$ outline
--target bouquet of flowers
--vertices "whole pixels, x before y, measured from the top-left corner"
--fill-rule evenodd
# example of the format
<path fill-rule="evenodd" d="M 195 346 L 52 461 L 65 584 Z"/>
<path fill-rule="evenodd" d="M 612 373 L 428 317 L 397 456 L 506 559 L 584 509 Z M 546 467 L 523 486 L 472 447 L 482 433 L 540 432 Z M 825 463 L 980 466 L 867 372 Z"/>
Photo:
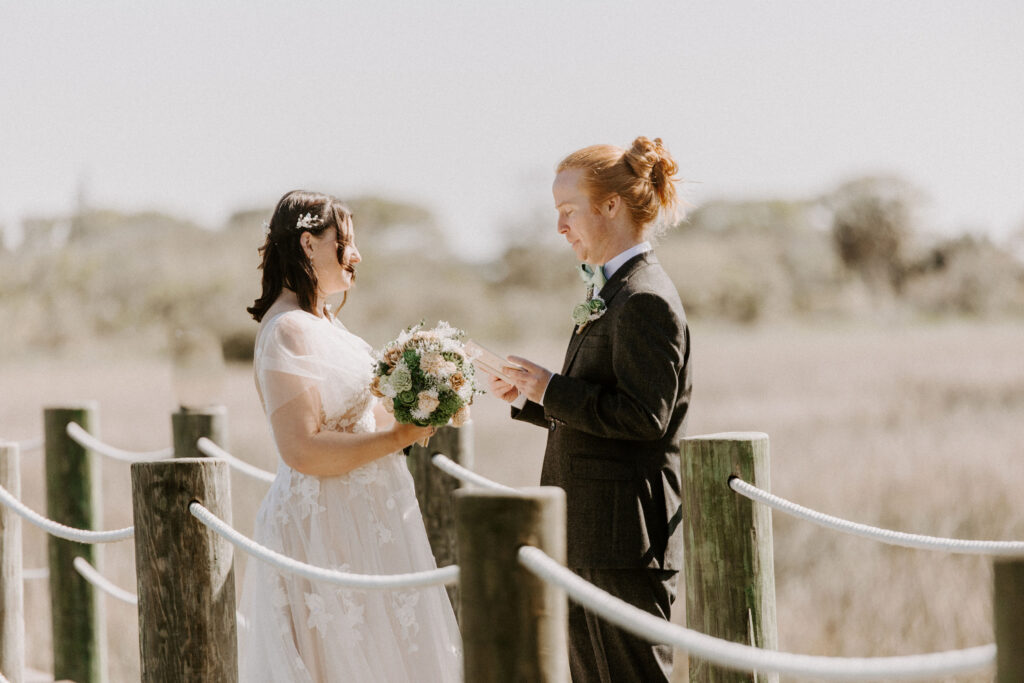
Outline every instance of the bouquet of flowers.
<path fill-rule="evenodd" d="M 375 375 L 371 383 L 371 392 L 382 399 L 385 407 L 399 422 L 425 426 L 441 427 L 450 423 L 457 427 L 466 423 L 470 416 L 469 408 L 475 395 L 484 392 L 477 389 L 474 380 L 474 368 L 463 344 L 464 332 L 442 321 L 434 329 L 424 330 L 422 321 L 403 332 L 376 354 Z"/>

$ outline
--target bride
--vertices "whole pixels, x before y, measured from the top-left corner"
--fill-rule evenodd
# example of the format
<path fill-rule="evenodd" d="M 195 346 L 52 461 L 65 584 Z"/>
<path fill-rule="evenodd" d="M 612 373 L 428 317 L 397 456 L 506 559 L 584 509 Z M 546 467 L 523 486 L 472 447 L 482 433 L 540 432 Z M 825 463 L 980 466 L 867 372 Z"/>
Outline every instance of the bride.
<path fill-rule="evenodd" d="M 257 513 L 254 540 L 297 560 L 345 572 L 377 574 L 416 572 L 435 567 L 402 448 L 432 434 L 434 430 L 394 422 L 369 391 L 373 364 L 369 345 L 333 318 L 325 297 L 351 289 L 360 255 L 355 243 L 351 213 L 335 198 L 317 193 L 292 191 L 278 201 L 262 251 L 262 294 L 247 311 L 260 323 L 253 360 L 257 389 L 280 456 L 277 474 Z M 337 682 L 461 681 L 461 644 L 452 608 L 444 587 L 360 591 L 307 580 L 252 559 L 247 564 L 241 603 L 240 680 L 247 682 Z"/>

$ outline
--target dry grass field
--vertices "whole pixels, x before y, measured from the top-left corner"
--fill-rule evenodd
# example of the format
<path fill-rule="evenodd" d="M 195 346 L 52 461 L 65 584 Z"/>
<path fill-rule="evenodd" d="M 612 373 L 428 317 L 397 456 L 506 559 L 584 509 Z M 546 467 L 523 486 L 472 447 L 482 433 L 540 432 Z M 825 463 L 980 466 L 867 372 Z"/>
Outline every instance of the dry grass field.
<path fill-rule="evenodd" d="M 695 385 L 690 434 L 761 430 L 771 437 L 773 491 L 805 505 L 858 521 L 912 532 L 969 538 L 1024 539 L 1024 508 L 1020 493 L 1024 479 L 1024 323 L 951 323 L 903 326 L 763 326 L 755 328 L 712 327 L 693 324 Z M 992 642 L 989 560 L 892 548 L 844 536 L 777 515 L 774 522 L 780 648 L 796 653 L 854 656 L 910 654 L 966 647 Z M 21 440 L 41 434 L 42 407 L 86 399 L 98 401 L 101 438 L 115 446 L 136 450 L 158 449 L 171 443 L 169 414 L 176 407 L 171 362 L 107 347 L 0 361 L 0 437 Z M 536 484 L 545 434 L 540 429 L 508 421 L 505 405 L 482 396 L 474 417 L 475 467 L 482 474 L 513 485 Z M 270 470 L 275 460 L 247 367 L 228 366 L 221 398 L 228 408 L 230 451 Z M 111 681 L 138 681 L 137 623 L 133 608 L 107 598 Z M 45 581 L 26 584 L 28 663 L 40 671 L 50 668 L 49 612 Z M 120 462 L 103 461 L 104 529 L 131 524 L 129 468 Z M 233 473 L 234 525 L 248 534 L 264 485 Z M 117 585 L 134 590 L 132 544 L 121 542 L 104 547 L 105 572 Z M 44 510 L 41 455 L 22 455 L 23 499 L 35 509 Z M 560 363 L 562 340 L 529 342 L 508 350 L 557 368 Z M 45 566 L 44 533 L 25 525 L 25 567 Z M 955 680 L 990 680 L 990 673 Z M 239 579 L 246 562 L 238 557 Z"/>

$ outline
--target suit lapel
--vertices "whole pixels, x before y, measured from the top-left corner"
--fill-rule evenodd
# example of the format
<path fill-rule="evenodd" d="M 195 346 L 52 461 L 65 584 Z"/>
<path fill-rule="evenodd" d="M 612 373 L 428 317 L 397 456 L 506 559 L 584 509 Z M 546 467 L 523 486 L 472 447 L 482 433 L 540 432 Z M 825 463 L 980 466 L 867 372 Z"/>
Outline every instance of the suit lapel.
<path fill-rule="evenodd" d="M 608 280 L 600 291 L 599 296 L 605 301 L 607 308 L 611 308 L 613 299 L 633 274 L 648 264 L 658 263 L 653 251 L 649 251 L 631 258 L 616 271 L 612 278 Z M 586 325 L 583 330 L 579 332 L 579 327 L 574 327 L 573 333 L 568 346 L 561 374 L 566 376 L 570 369 L 583 340 L 596 325 L 600 324 L 600 318 Z"/>

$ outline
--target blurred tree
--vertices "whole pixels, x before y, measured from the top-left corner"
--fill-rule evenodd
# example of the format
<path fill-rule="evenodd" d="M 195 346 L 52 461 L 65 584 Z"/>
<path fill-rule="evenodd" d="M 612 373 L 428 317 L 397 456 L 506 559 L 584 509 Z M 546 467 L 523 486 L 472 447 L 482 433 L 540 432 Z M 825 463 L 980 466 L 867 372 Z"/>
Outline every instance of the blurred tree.
<path fill-rule="evenodd" d="M 822 227 L 820 207 L 814 202 L 805 200 L 742 200 L 738 201 L 718 199 L 706 203 L 689 213 L 687 218 L 679 227 L 679 232 L 706 230 L 721 233 L 768 232 L 775 237 L 802 233 Z M 668 232 L 669 239 L 674 232 Z"/>
<path fill-rule="evenodd" d="M 367 195 L 344 200 L 352 212 L 357 234 L 357 241 L 364 244 L 371 244 L 386 251 L 401 252 L 417 251 L 424 257 L 437 257 L 446 255 L 448 251 L 445 235 L 437 224 L 434 216 L 430 210 L 418 204 L 393 200 L 373 195 Z"/>
<path fill-rule="evenodd" d="M 1006 246 L 1008 250 L 1020 263 L 1024 264 L 1024 222 L 1022 222 L 1018 228 L 1007 238 Z"/>
<path fill-rule="evenodd" d="M 844 264 L 862 277 L 867 285 L 875 292 L 900 290 L 904 272 L 902 252 L 914 229 L 914 213 L 924 196 L 906 181 L 894 176 L 870 176 L 843 183 L 824 200 L 833 213 L 832 228 L 833 241 Z"/>
<path fill-rule="evenodd" d="M 236 232 L 257 235 L 261 234 L 263 222 L 269 220 L 273 207 L 264 207 L 262 208 L 252 208 L 239 210 L 232 213 L 227 220 L 224 227 L 228 232 Z"/>
<path fill-rule="evenodd" d="M 575 273 L 575 257 L 557 230 L 555 212 L 551 208 L 537 204 L 515 219 L 507 221 L 498 230 L 505 247 L 501 255 L 493 265 L 483 270 L 483 277 L 495 288 L 502 290 L 513 288 L 536 292 L 548 292 L 569 287 L 580 282 Z"/>
<path fill-rule="evenodd" d="M 999 247 L 985 236 L 961 235 L 935 245 L 926 256 L 908 268 L 905 283 L 904 295 L 915 309 L 934 314 L 948 314 L 980 316 L 1024 314 L 1024 265 L 1007 250 Z"/>

